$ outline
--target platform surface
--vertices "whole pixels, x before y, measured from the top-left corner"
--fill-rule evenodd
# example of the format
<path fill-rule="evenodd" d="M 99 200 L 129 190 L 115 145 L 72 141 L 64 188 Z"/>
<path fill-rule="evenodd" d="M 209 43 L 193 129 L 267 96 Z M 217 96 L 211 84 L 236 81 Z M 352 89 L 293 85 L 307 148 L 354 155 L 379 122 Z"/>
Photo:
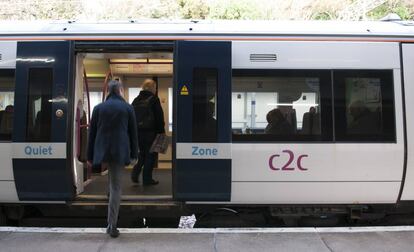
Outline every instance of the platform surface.
<path fill-rule="evenodd" d="M 261 251 L 362 251 L 414 251 L 414 227 L 408 227 L 340 228 L 302 228 L 291 229 L 287 228 L 271 229 L 121 229 L 121 236 L 116 239 L 111 238 L 103 233 L 104 229 L 96 228 L 77 229 L 65 228 L 28 228 L 0 227 L 0 251 L 57 251 L 61 252 L 86 251 L 90 252 L 101 251 L 222 251 Z"/>

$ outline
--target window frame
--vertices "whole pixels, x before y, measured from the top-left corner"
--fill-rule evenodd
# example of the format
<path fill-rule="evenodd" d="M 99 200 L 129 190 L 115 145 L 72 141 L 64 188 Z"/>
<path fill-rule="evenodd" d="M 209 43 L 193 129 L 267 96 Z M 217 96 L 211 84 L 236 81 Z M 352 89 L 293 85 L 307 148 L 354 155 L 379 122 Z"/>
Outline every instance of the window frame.
<path fill-rule="evenodd" d="M 321 129 L 321 135 L 302 135 L 298 134 L 290 135 L 254 134 L 236 134 L 232 133 L 232 142 L 239 143 L 302 143 L 333 142 L 333 122 L 332 79 L 332 70 L 326 69 L 232 69 L 232 77 L 256 77 L 270 76 L 274 77 L 317 78 L 320 80 L 319 87 L 321 119 L 320 125 Z M 232 93 L 233 91 L 233 82 L 232 84 Z"/>

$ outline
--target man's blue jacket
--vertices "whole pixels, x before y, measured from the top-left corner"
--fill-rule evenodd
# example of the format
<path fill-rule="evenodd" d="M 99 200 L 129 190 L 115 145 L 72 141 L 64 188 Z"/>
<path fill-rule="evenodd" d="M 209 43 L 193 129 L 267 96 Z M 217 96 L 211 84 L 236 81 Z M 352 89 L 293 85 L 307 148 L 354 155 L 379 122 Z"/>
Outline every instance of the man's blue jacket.
<path fill-rule="evenodd" d="M 133 107 L 129 104 L 120 96 L 112 92 L 107 98 L 106 101 L 96 106 L 93 111 L 90 126 L 88 145 L 88 160 L 93 162 L 94 165 L 102 164 L 103 162 L 127 165 L 131 162 L 131 159 L 137 159 L 138 153 L 138 145 L 136 121 Z"/>

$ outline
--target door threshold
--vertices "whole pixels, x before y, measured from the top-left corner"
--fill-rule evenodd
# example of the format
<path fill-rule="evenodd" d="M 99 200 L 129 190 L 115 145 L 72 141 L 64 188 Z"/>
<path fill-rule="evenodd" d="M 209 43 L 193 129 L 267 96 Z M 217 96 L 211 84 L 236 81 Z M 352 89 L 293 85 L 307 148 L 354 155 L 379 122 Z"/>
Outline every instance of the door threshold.
<path fill-rule="evenodd" d="M 171 201 L 173 200 L 172 195 L 122 195 L 121 197 L 121 201 L 123 202 L 128 201 Z M 105 195 L 78 195 L 75 200 L 78 201 L 86 201 L 84 200 L 93 201 L 107 201 L 109 196 Z"/>
<path fill-rule="evenodd" d="M 121 201 L 120 205 L 123 206 L 145 207 L 179 207 L 181 206 L 180 202 L 170 201 Z M 84 200 L 80 201 L 76 200 L 77 201 L 69 202 L 67 203 L 71 206 L 87 206 L 85 207 L 92 206 L 107 206 L 109 202 L 105 201 L 101 201 L 91 200 L 86 201 Z"/>

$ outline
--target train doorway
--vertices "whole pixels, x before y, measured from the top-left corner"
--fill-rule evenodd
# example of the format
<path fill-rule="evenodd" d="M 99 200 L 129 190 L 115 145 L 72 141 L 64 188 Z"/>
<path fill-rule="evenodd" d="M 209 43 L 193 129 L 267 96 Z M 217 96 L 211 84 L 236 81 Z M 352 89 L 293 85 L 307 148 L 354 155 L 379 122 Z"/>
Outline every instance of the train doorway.
<path fill-rule="evenodd" d="M 165 131 L 170 143 L 166 154 L 159 154 L 156 163 L 153 173 L 154 179 L 159 181 L 159 185 L 147 186 L 142 185 L 142 172 L 138 184 L 131 181 L 132 166 L 127 166 L 124 171 L 122 182 L 123 201 L 160 200 L 172 200 L 172 160 L 173 110 L 173 55 L 172 48 L 146 46 L 142 48 L 138 47 L 132 50 L 122 51 L 118 48 L 97 52 L 93 50 L 78 52 L 76 56 L 76 73 L 74 140 L 74 164 L 77 171 L 77 185 L 78 200 L 86 199 L 91 200 L 106 200 L 108 191 L 108 173 L 102 166 L 95 166 L 91 169 L 86 166 L 86 160 L 88 125 L 94 107 L 104 100 L 106 96 L 106 86 L 110 79 L 118 80 L 123 84 L 125 100 L 131 104 L 141 91 L 141 84 L 146 78 L 153 79 L 157 84 L 157 94 L 160 100 L 164 115 Z"/>

